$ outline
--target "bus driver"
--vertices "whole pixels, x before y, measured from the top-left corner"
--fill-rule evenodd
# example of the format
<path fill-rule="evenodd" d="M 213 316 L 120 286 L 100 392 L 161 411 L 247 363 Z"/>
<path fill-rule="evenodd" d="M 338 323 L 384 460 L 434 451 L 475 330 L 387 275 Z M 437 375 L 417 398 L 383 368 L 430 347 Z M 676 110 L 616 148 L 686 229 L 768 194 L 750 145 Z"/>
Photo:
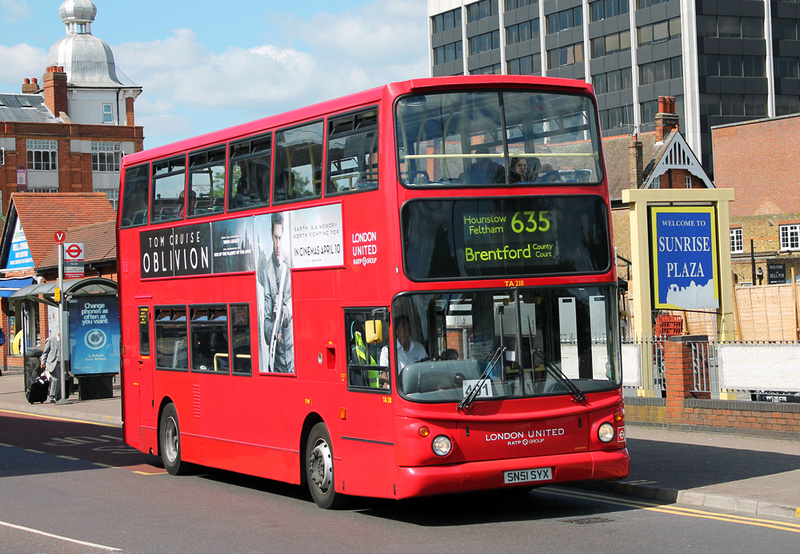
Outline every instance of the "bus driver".
<path fill-rule="evenodd" d="M 397 355 L 398 375 L 409 364 L 417 362 L 429 357 L 423 345 L 415 340 L 411 339 L 411 326 L 409 317 L 403 313 L 395 318 L 395 333 L 397 341 L 397 345 L 396 349 Z M 389 348 L 388 345 L 381 348 L 380 359 L 380 366 L 389 367 Z"/>

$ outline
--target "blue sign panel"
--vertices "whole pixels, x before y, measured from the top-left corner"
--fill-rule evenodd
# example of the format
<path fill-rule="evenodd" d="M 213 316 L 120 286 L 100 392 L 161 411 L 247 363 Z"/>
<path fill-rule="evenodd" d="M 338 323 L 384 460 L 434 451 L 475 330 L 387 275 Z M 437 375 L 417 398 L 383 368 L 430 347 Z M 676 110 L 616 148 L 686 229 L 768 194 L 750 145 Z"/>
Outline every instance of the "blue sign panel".
<path fill-rule="evenodd" d="M 24 231 L 21 226 L 19 218 L 17 219 L 12 240 L 6 269 L 29 269 L 34 268 L 34 264 L 26 238 Z"/>
<path fill-rule="evenodd" d="M 651 254 L 653 262 L 654 298 L 653 305 L 654 309 L 717 309 L 719 305 L 718 268 L 718 250 L 716 236 L 716 221 L 714 208 L 710 206 L 698 207 L 651 207 Z"/>
<path fill-rule="evenodd" d="M 111 296 L 100 296 L 102 297 L 79 298 L 70 302 L 70 315 L 69 320 L 72 373 L 78 376 L 83 375 L 119 373 L 120 363 L 119 345 L 121 336 L 119 323 L 117 297 Z"/>

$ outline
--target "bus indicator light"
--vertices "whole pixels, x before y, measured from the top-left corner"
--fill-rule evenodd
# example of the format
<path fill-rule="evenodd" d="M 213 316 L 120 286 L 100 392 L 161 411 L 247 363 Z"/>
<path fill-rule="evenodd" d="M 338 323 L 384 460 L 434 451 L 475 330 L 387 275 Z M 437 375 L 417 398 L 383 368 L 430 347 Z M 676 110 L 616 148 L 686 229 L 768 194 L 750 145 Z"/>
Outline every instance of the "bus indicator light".
<path fill-rule="evenodd" d="M 421 426 L 418 431 L 420 436 L 424 438 L 428 437 L 430 435 L 430 431 L 428 427 L 426 426 Z"/>
<path fill-rule="evenodd" d="M 340 407 L 339 412 L 340 419 L 345 420 L 346 418 L 346 408 L 342 407 Z"/>

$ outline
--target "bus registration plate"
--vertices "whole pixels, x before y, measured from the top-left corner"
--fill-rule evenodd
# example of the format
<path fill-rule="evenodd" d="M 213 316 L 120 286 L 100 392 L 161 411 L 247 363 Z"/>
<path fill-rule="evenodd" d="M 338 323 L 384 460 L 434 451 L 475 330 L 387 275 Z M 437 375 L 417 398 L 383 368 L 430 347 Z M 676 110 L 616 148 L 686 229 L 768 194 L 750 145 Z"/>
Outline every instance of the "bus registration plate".
<path fill-rule="evenodd" d="M 552 468 L 548 467 L 546 468 L 537 468 L 509 471 L 504 471 L 504 484 L 510 484 L 552 480 Z"/>

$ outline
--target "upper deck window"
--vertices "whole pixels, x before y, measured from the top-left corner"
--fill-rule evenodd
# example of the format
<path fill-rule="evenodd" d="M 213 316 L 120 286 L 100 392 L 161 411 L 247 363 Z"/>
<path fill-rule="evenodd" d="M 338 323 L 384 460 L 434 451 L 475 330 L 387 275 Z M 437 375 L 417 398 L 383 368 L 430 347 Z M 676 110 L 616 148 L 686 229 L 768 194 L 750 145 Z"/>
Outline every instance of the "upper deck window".
<path fill-rule="evenodd" d="M 224 206 L 225 186 L 225 163 L 226 151 L 224 146 L 214 149 L 189 155 L 189 162 L 190 171 L 189 176 L 189 200 L 186 207 L 187 216 L 202 215 L 209 213 L 222 211 Z"/>
<path fill-rule="evenodd" d="M 229 175 L 229 193 L 228 210 L 246 209 L 269 205 L 271 168 L 272 136 L 268 135 L 231 144 Z"/>
<path fill-rule="evenodd" d="M 126 168 L 125 172 L 124 193 L 121 209 L 121 227 L 145 225 L 147 220 L 149 178 L 149 164 Z"/>
<path fill-rule="evenodd" d="M 328 126 L 328 179 L 325 194 L 330 194 L 375 188 L 378 184 L 378 143 L 377 108 L 368 111 L 329 119 Z"/>
<path fill-rule="evenodd" d="M 184 199 L 185 193 L 186 161 L 184 156 L 179 157 L 154 163 L 152 178 L 153 183 L 152 192 L 153 198 L 151 216 L 151 223 L 181 219 L 184 217 L 185 205 Z"/>
<path fill-rule="evenodd" d="M 299 127 L 283 130 L 276 133 L 275 144 L 274 190 L 273 201 L 277 203 L 304 199 L 317 198 L 321 196 L 322 184 L 322 170 L 324 123 L 320 121 Z"/>
<path fill-rule="evenodd" d="M 415 186 L 447 185 L 451 186 L 528 183 L 596 183 L 601 181 L 600 140 L 592 98 L 584 95 L 526 91 L 505 91 L 501 92 L 465 92 L 410 95 L 399 99 L 396 105 L 396 125 L 400 178 L 404 184 Z M 528 170 L 518 173 L 525 164 Z"/>

